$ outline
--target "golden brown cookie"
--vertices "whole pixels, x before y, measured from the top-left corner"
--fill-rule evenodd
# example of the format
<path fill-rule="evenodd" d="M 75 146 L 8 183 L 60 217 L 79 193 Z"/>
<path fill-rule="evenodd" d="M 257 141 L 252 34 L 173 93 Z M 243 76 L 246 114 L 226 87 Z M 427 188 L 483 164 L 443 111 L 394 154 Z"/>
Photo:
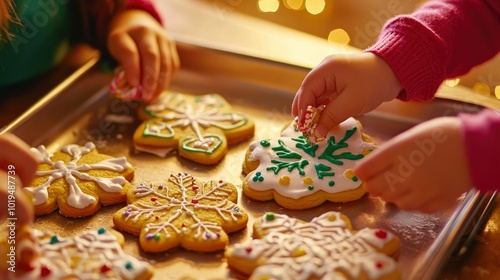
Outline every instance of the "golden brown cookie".
<path fill-rule="evenodd" d="M 135 235 L 140 235 L 140 245 L 144 251 L 153 252 L 162 252 L 178 246 L 190 250 L 204 252 L 211 252 L 224 249 L 228 242 L 228 233 L 245 228 L 248 218 L 247 214 L 236 204 L 238 195 L 236 187 L 230 183 L 221 180 L 201 181 L 196 179 L 188 173 L 177 173 L 170 176 L 167 182 L 150 184 L 143 183 L 128 192 L 128 206 L 121 209 L 113 216 L 114 223 L 119 228 Z"/>
<path fill-rule="evenodd" d="M 50 213 L 58 208 L 61 214 L 68 217 L 82 217 L 92 215 L 103 205 L 111 205 L 126 202 L 126 194 L 130 186 L 129 180 L 134 177 L 134 168 L 130 165 L 125 157 L 116 158 L 98 153 L 95 146 L 91 141 L 82 146 L 71 144 L 63 147 L 53 154 L 49 153 L 43 145 L 31 150 L 38 155 L 40 162 L 35 178 L 29 187 L 23 189 L 32 195 L 35 208 L 35 215 L 41 215 Z"/>
<path fill-rule="evenodd" d="M 281 214 L 267 213 L 257 220 L 254 225 L 254 239 L 246 243 L 235 244 L 227 249 L 225 254 L 229 267 L 243 274 L 251 279 L 346 279 L 387 280 L 400 279 L 400 273 L 394 258 L 398 255 L 399 245 L 399 238 L 386 230 L 365 228 L 358 231 L 353 231 L 349 219 L 341 213 L 332 211 L 315 218 L 310 222 L 306 222 Z"/>
<path fill-rule="evenodd" d="M 124 239 L 123 235 L 113 230 L 101 229 L 82 233 L 74 237 L 64 237 L 33 229 L 25 228 L 16 235 L 16 245 L 11 245 L 15 250 L 17 259 L 7 266 L 7 279 L 115 279 L 146 280 L 151 278 L 153 274 L 153 268 L 147 263 L 139 260 L 123 251 Z M 0 242 L 2 245 L 8 242 Z"/>
<path fill-rule="evenodd" d="M 290 124 L 282 133 L 281 137 L 268 140 L 258 140 L 251 143 L 246 155 L 242 170 L 247 175 L 243 182 L 243 193 L 249 197 L 258 200 L 269 200 L 273 199 L 280 205 L 288 209 L 305 209 L 314 207 L 326 201 L 339 202 L 346 202 L 361 198 L 366 192 L 363 182 L 358 179 L 352 171 L 357 160 L 361 159 L 375 148 L 375 140 L 363 133 L 361 124 L 354 119 L 350 118 L 331 130 L 324 141 L 313 144 L 307 140 L 296 128 L 294 123 Z"/>
<path fill-rule="evenodd" d="M 139 110 L 139 117 L 145 121 L 135 131 L 133 139 L 137 150 L 149 152 L 164 156 L 174 151 L 178 151 L 179 155 L 194 162 L 209 165 L 215 164 L 222 160 L 227 152 L 228 145 L 243 141 L 251 137 L 254 132 L 254 122 L 245 115 L 233 111 L 230 105 L 224 98 L 217 94 L 197 95 L 192 95 L 177 93 L 164 93 L 155 104 L 146 106 Z"/>

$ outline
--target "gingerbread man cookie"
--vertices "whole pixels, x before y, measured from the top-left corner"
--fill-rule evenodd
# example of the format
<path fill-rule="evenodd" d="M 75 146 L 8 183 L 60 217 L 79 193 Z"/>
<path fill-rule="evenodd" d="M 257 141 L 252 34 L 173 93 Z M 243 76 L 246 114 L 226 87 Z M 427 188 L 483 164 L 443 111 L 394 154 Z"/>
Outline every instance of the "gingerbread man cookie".
<path fill-rule="evenodd" d="M 84 232 L 74 237 L 64 237 L 26 227 L 17 232 L 15 248 L 17 259 L 11 263 L 7 262 L 7 279 L 111 279 L 145 280 L 151 278 L 153 274 L 153 269 L 148 263 L 141 261 L 130 255 L 125 253 L 122 248 L 125 241 L 123 235 L 113 230 L 107 230 L 103 228 L 97 230 Z M 0 252 L 10 246 L 0 246 Z M 5 239 L 0 245 L 8 244 Z M 3 251 L 2 256 L 10 253 Z"/>
<path fill-rule="evenodd" d="M 359 231 L 353 231 L 349 219 L 343 214 L 336 212 L 327 212 L 309 222 L 305 222 L 282 214 L 268 213 L 254 223 L 254 234 L 256 238 L 246 243 L 236 244 L 228 248 L 225 253 L 229 267 L 253 279 L 376 279 L 381 280 L 400 279 L 400 274 L 396 262 L 393 257 L 397 256 L 399 248 L 399 238 L 393 234 L 382 229 L 375 229 L 365 228 Z"/>
<path fill-rule="evenodd" d="M 30 186 L 23 189 L 32 195 L 35 208 L 35 215 L 47 214 L 59 208 L 61 214 L 68 217 L 80 217 L 92 215 L 103 205 L 110 205 L 125 202 L 128 189 L 131 185 L 128 181 L 134 177 L 134 168 L 130 165 L 125 157 L 116 158 L 98 153 L 95 146 L 91 141 L 82 146 L 71 144 L 63 147 L 53 154 L 48 152 L 43 144 L 37 148 L 32 148 L 32 152 L 38 155 L 40 162 L 36 176 Z"/>
<path fill-rule="evenodd" d="M 139 112 L 139 117 L 145 120 L 136 131 L 133 138 L 137 150 L 149 152 L 164 156 L 173 151 L 178 151 L 179 155 L 194 162 L 210 165 L 218 163 L 227 153 L 228 145 L 240 142 L 251 137 L 254 132 L 254 122 L 244 114 L 233 112 L 228 102 L 217 94 L 197 95 L 199 96 L 176 93 L 168 93 L 161 96 L 159 100 L 154 104 L 143 107 Z"/>
<path fill-rule="evenodd" d="M 186 173 L 177 173 L 170 176 L 167 182 L 150 184 L 143 183 L 128 192 L 128 205 L 117 212 L 113 217 L 113 221 L 118 228 L 136 235 L 140 235 L 140 244 L 143 250 L 151 252 L 161 252 L 179 246 L 189 250 L 204 252 L 211 252 L 224 249 L 228 242 L 228 233 L 245 228 L 248 218 L 247 214 L 236 204 L 238 193 L 235 186 L 222 180 L 216 181 L 207 181 L 203 182 Z"/>
<path fill-rule="evenodd" d="M 363 182 L 356 177 L 352 170 L 357 160 L 362 158 L 375 148 L 375 141 L 362 132 L 362 126 L 357 120 L 350 118 L 329 132 L 324 141 L 314 144 L 308 141 L 297 129 L 295 123 L 290 124 L 282 133 L 281 137 L 275 139 L 255 141 L 251 143 L 246 155 L 242 171 L 247 175 L 243 182 L 243 194 L 257 200 L 269 200 L 274 199 L 280 205 L 288 209 L 305 209 L 314 207 L 328 200 L 334 202 L 346 202 L 361 198 L 366 192 Z"/>

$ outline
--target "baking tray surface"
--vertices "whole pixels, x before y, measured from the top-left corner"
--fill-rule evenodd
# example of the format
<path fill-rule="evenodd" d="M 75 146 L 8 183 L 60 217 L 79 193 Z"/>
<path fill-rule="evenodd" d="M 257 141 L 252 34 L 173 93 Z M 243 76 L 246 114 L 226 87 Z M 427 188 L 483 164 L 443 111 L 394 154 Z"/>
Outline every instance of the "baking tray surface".
<path fill-rule="evenodd" d="M 107 90 L 107 84 L 113 77 L 93 67 L 56 96 L 9 129 L 20 136 L 34 146 L 43 144 L 52 152 L 67 144 L 74 143 L 82 145 L 89 141 L 94 142 L 101 153 L 117 156 L 125 156 L 136 169 L 133 186 L 143 182 L 166 180 L 171 173 L 188 172 L 202 180 L 219 179 L 231 182 L 241 189 L 242 172 L 241 168 L 246 150 L 251 141 L 278 136 L 285 125 L 291 123 L 290 107 L 294 92 L 287 92 L 252 83 L 240 83 L 230 77 L 212 77 L 208 74 L 194 71 L 182 71 L 175 79 L 169 91 L 197 94 L 218 93 L 227 99 L 235 111 L 241 112 L 251 117 L 255 122 L 255 136 L 247 141 L 231 146 L 225 158 L 216 166 L 204 166 L 183 159 L 175 154 L 162 158 L 151 154 L 135 152 L 132 141 L 132 134 L 141 121 L 135 115 L 138 104 L 119 101 L 110 96 Z M 474 207 L 474 193 L 470 193 L 458 202 L 457 207 L 444 212 L 428 215 L 415 212 L 402 211 L 376 198 L 364 197 L 357 201 L 345 203 L 325 203 L 313 209 L 295 211 L 283 209 L 273 201 L 261 202 L 252 200 L 240 193 L 239 204 L 249 212 L 249 222 L 245 230 L 230 234 L 230 244 L 251 240 L 253 220 L 268 211 L 289 215 L 307 221 L 328 211 L 340 211 L 351 219 L 354 229 L 367 227 L 384 228 L 398 235 L 401 241 L 398 263 L 403 279 L 424 279 L 432 276 L 422 274 L 423 268 L 439 267 L 455 246 L 453 241 L 460 237 L 458 220 Z M 241 277 L 229 271 L 223 257 L 223 252 L 209 253 L 198 253 L 176 248 L 165 253 L 155 254 L 145 253 L 138 248 L 138 237 L 124 233 L 126 240 L 125 250 L 153 264 L 155 271 L 154 279 L 232 279 Z M 478 111 L 479 107 L 458 102 L 440 99 L 424 104 L 393 102 L 385 104 L 375 111 L 359 118 L 366 132 L 382 143 L 399 133 L 426 119 L 439 116 L 445 112 Z M 96 214 L 90 217 L 77 219 L 65 218 L 56 212 L 35 218 L 35 228 L 67 236 L 74 235 L 82 231 L 103 227 L 113 227 L 112 215 L 125 205 L 116 205 L 101 208 Z M 72 93 L 73 102 L 66 102 Z"/>

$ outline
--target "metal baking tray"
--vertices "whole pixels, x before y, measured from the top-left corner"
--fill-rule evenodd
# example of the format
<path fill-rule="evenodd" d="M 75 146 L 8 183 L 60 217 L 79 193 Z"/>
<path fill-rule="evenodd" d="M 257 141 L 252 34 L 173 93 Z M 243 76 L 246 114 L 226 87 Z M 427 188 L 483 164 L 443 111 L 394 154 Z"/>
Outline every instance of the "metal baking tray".
<path fill-rule="evenodd" d="M 19 136 L 33 146 L 44 144 L 51 152 L 69 143 L 83 144 L 92 140 L 101 153 L 125 157 L 137 168 L 132 184 L 137 184 L 143 181 L 157 181 L 166 180 L 171 172 L 186 171 L 202 179 L 220 179 L 229 181 L 240 187 L 242 178 L 241 167 L 250 140 L 230 147 L 229 152 L 223 161 L 215 166 L 204 166 L 189 162 L 175 155 L 161 158 L 151 154 L 134 152 L 132 134 L 140 122 L 134 115 L 139 104 L 122 102 L 109 95 L 107 86 L 112 78 L 112 74 L 99 71 L 97 56 L 81 68 L 5 129 Z M 440 270 L 470 231 L 471 224 L 484 212 L 484 204 L 489 200 L 472 190 L 461 198 L 456 207 L 447 211 L 430 215 L 413 212 L 402 211 L 377 199 L 364 197 L 357 201 L 346 203 L 325 203 L 310 210 L 292 211 L 281 208 L 273 201 L 259 202 L 240 195 L 239 203 L 248 211 L 250 217 L 247 229 L 230 235 L 231 244 L 251 239 L 253 220 L 268 211 L 287 214 L 307 221 L 329 210 L 341 211 L 350 218 L 355 229 L 366 227 L 378 227 L 392 231 L 400 237 L 401 243 L 398 263 L 403 279 L 433 279 L 439 276 Z M 252 117 L 256 124 L 255 140 L 279 135 L 282 128 L 292 120 L 290 109 L 296 87 L 309 69 L 192 45 L 179 43 L 178 47 L 183 63 L 183 70 L 176 76 L 169 90 L 193 94 L 218 93 L 225 97 L 235 109 Z M 397 101 L 386 103 L 371 113 L 359 117 L 366 131 L 380 143 L 421 122 L 431 118 L 463 112 L 476 112 L 483 107 L 463 102 L 439 98 L 429 103 L 405 103 Z M 197 253 L 177 248 L 161 254 L 144 253 L 138 248 L 138 237 L 125 233 L 126 241 L 125 250 L 153 264 L 155 269 L 154 279 L 234 279 L 239 277 L 229 270 L 223 258 L 223 252 L 209 253 Z M 56 212 L 36 218 L 34 226 L 39 229 L 49 230 L 57 234 L 69 236 L 85 230 L 103 227 L 113 227 L 112 215 L 124 205 L 102 207 L 94 216 L 77 219 L 65 218 Z"/>

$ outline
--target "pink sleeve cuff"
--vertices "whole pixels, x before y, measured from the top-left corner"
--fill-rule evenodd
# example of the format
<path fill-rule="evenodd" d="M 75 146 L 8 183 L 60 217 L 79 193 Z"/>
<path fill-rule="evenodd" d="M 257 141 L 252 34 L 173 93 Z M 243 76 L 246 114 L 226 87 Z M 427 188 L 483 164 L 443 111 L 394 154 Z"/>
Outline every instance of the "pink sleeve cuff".
<path fill-rule="evenodd" d="M 464 146 L 471 179 L 476 189 L 486 192 L 489 191 L 500 190 L 500 123 L 500 112 L 494 110 L 486 109 L 475 115 L 467 114 L 459 114 L 462 124 L 462 135 L 464 142 Z"/>
<path fill-rule="evenodd" d="M 159 14 L 151 0 L 127 0 L 126 4 L 125 9 L 139 9 L 144 11 L 150 14 L 161 24 L 163 24 L 162 21 L 160 14 Z"/>

